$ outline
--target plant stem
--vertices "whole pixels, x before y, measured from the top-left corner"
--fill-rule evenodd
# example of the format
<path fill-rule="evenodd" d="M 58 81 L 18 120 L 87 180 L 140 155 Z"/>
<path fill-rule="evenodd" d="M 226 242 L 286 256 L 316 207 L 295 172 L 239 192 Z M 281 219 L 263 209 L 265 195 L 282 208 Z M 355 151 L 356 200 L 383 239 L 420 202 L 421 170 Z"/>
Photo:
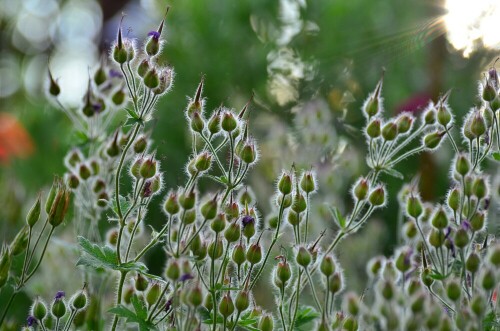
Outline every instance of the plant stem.
<path fill-rule="evenodd" d="M 121 304 L 123 287 L 127 272 L 125 271 L 121 271 L 120 274 L 120 276 L 118 284 L 118 288 L 116 296 L 116 305 L 117 305 Z M 115 315 L 111 329 L 111 331 L 115 331 L 119 320 L 119 316 L 117 315 Z"/>

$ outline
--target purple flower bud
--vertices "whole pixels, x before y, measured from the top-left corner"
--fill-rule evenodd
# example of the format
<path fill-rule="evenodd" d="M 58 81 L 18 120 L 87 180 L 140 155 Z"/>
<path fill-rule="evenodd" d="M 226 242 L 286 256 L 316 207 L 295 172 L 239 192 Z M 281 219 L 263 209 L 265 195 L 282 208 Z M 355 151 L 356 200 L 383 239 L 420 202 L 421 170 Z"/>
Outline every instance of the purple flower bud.
<path fill-rule="evenodd" d="M 113 78 L 121 78 L 123 77 L 122 73 L 114 69 L 110 69 L 109 74 L 110 77 Z"/>
<path fill-rule="evenodd" d="M 252 216 L 248 215 L 245 215 L 242 219 L 242 223 L 243 227 L 247 226 L 247 225 L 255 222 L 255 220 Z"/>
<path fill-rule="evenodd" d="M 466 230 L 470 230 L 471 229 L 471 225 L 470 225 L 469 221 L 465 220 L 463 220 L 461 224 L 462 228 Z"/>
<path fill-rule="evenodd" d="M 194 278 L 190 273 L 186 273 L 182 275 L 179 280 L 182 282 L 193 279 Z"/>
<path fill-rule="evenodd" d="M 170 311 L 172 304 L 172 299 L 170 299 L 166 302 L 165 307 L 165 312 L 166 312 Z"/>
<path fill-rule="evenodd" d="M 27 322 L 27 326 L 30 327 L 38 323 L 37 319 L 35 317 L 30 315 L 29 317 L 28 315 Z"/>
<path fill-rule="evenodd" d="M 59 300 L 63 298 L 64 296 L 65 298 L 65 292 L 63 291 L 58 291 L 55 296 L 54 300 Z"/>
<path fill-rule="evenodd" d="M 154 39 L 158 40 L 160 37 L 160 33 L 157 31 L 153 31 L 155 30 L 151 31 L 148 34 L 148 36 L 152 36 Z"/>

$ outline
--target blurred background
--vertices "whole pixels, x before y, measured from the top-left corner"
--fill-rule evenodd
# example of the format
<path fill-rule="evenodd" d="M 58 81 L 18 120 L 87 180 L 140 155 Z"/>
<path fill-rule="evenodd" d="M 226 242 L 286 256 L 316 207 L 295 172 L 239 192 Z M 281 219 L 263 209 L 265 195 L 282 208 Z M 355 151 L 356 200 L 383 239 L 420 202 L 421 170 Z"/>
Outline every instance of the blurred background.
<path fill-rule="evenodd" d="M 45 98 L 48 62 L 62 89 L 61 100 L 67 107 L 78 107 L 85 93 L 89 72 L 94 69 L 113 41 L 123 12 L 123 30 L 125 35 L 142 41 L 149 31 L 156 29 L 167 5 L 171 6 L 163 34 L 167 40 L 161 62 L 171 64 L 177 72 L 173 91 L 161 100 L 155 116 L 153 139 L 162 158 L 167 188 L 181 186 L 185 179 L 183 168 L 190 151 L 190 140 L 183 115 L 187 95 L 193 95 L 200 78 L 205 75 L 205 94 L 209 111 L 222 104 L 239 109 L 255 94 L 251 109 L 251 126 L 260 148 L 261 160 L 248 179 L 257 196 L 257 207 L 264 216 L 271 210 L 269 200 L 274 188 L 274 181 L 282 168 L 289 168 L 294 161 L 299 169 L 313 167 L 319 174 L 320 190 L 314 201 L 317 206 L 313 232 L 332 228 L 332 221 L 325 208 L 325 203 L 337 206 L 344 213 L 352 207 L 348 190 L 355 179 L 366 172 L 364 137 L 359 130 L 365 122 L 359 107 L 385 71 L 384 92 L 386 115 L 391 116 L 405 110 L 417 113 L 432 99 L 452 88 L 450 103 L 459 118 L 475 104 L 478 81 L 500 53 L 500 5 L 494 0 L 371 1 L 361 0 L 240 0 L 141 0 L 120 1 L 74 0 L 0 0 L 0 243 L 9 241 L 20 228 L 27 210 L 40 190 L 47 192 L 54 175 L 64 173 L 63 157 L 77 141 L 69 119 Z M 365 262 L 376 253 L 390 253 L 397 241 L 396 225 L 399 211 L 396 196 L 404 182 L 391 178 L 384 178 L 390 190 L 390 202 L 387 208 L 377 213 L 366 229 L 342 244 L 339 253 L 356 250 L 358 259 L 343 263 L 345 268 L 353 271 L 349 286 L 359 290 L 357 275 L 363 278 Z M 420 173 L 420 189 L 425 200 L 442 200 L 448 187 L 447 171 L 452 152 L 447 144 L 438 155 L 420 155 L 402 163 L 399 170 L 405 175 L 405 183 Z M 160 207 L 149 215 L 153 224 L 161 222 Z M 161 272 L 162 265 L 149 261 L 153 272 Z"/>

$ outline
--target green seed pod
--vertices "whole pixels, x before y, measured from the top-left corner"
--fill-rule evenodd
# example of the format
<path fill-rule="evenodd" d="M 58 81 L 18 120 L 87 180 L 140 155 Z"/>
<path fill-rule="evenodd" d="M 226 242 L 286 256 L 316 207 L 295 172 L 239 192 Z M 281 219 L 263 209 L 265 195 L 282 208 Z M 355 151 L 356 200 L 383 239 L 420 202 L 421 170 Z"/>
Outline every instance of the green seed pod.
<path fill-rule="evenodd" d="M 215 260 L 221 257 L 223 253 L 223 244 L 222 240 L 219 239 L 217 242 L 213 241 L 209 244 L 208 249 L 208 254 L 211 259 Z"/>
<path fill-rule="evenodd" d="M 203 306 L 209 311 L 212 311 L 213 307 L 213 297 L 211 293 L 209 292 L 208 292 L 205 297 Z"/>
<path fill-rule="evenodd" d="M 470 219 L 469 223 L 473 231 L 480 231 L 484 229 L 485 225 L 485 213 L 482 211 L 477 211 Z"/>
<path fill-rule="evenodd" d="M 219 304 L 219 313 L 226 318 L 233 314 L 235 308 L 232 300 L 229 294 L 226 294 L 226 295 L 222 297 L 221 301 Z"/>
<path fill-rule="evenodd" d="M 195 162 L 195 167 L 198 172 L 204 172 L 208 170 L 210 168 L 212 160 L 212 155 L 208 152 L 203 152 L 196 157 Z"/>
<path fill-rule="evenodd" d="M 500 244 L 497 244 L 491 248 L 489 253 L 488 260 L 491 264 L 497 268 L 500 268 Z"/>
<path fill-rule="evenodd" d="M 88 179 L 92 174 L 90 169 L 85 163 L 81 163 L 79 167 L 79 176 L 84 180 Z"/>
<path fill-rule="evenodd" d="M 242 290 L 237 295 L 235 301 L 235 306 L 238 312 L 242 312 L 249 308 L 250 303 L 248 291 Z"/>
<path fill-rule="evenodd" d="M 225 210 L 226 217 L 228 220 L 229 221 L 230 221 L 238 217 L 240 213 L 239 207 L 238 203 L 234 202 L 229 202 L 225 207 L 224 212 Z"/>
<path fill-rule="evenodd" d="M 94 182 L 92 190 L 95 193 L 99 193 L 105 190 L 106 188 L 106 184 L 102 179 L 98 179 Z"/>
<path fill-rule="evenodd" d="M 294 196 L 293 194 L 292 206 L 292 210 L 298 213 L 304 212 L 307 208 L 307 202 L 305 198 L 301 193 L 297 192 L 295 192 Z"/>
<path fill-rule="evenodd" d="M 411 261 L 411 250 L 407 248 L 404 248 L 398 252 L 395 263 L 396 268 L 403 273 L 407 272 L 411 267 L 412 266 Z"/>
<path fill-rule="evenodd" d="M 37 319 L 37 320 L 42 321 L 47 315 L 47 307 L 44 301 L 37 297 L 34 303 L 31 308 L 31 315 Z"/>
<path fill-rule="evenodd" d="M 176 192 L 170 191 L 166 200 L 165 201 L 164 206 L 164 210 L 167 214 L 171 216 L 176 215 L 179 211 L 180 209 Z"/>
<path fill-rule="evenodd" d="M 191 115 L 190 120 L 190 125 L 191 129 L 195 132 L 202 133 L 205 126 L 205 122 L 200 113 L 196 111 Z"/>
<path fill-rule="evenodd" d="M 442 246 L 444 244 L 445 240 L 445 236 L 444 232 L 439 230 L 433 229 L 432 230 L 428 238 L 429 242 L 432 246 L 437 248 Z"/>
<path fill-rule="evenodd" d="M 485 312 L 486 308 L 486 304 L 487 300 L 483 297 L 480 295 L 475 295 L 472 299 L 470 303 L 470 307 L 472 311 L 476 316 L 481 317 L 482 317 Z"/>
<path fill-rule="evenodd" d="M 357 317 L 360 312 L 360 302 L 358 296 L 353 293 L 347 293 L 344 298 L 344 303 L 345 309 L 350 315 L 355 317 L 356 315 Z"/>
<path fill-rule="evenodd" d="M 70 304 L 73 310 L 82 310 L 87 306 L 88 300 L 88 296 L 85 290 L 81 290 L 73 295 L 73 296 L 70 300 Z"/>
<path fill-rule="evenodd" d="M 201 288 L 197 285 L 194 287 L 189 291 L 187 299 L 190 305 L 191 304 L 195 308 L 200 306 L 203 302 L 203 294 Z"/>
<path fill-rule="evenodd" d="M 232 257 L 233 262 L 237 264 L 239 266 L 243 264 L 246 260 L 246 254 L 244 246 L 241 244 L 239 244 L 235 246 L 233 250 Z"/>
<path fill-rule="evenodd" d="M 336 270 L 336 266 L 333 257 L 330 255 L 325 255 L 322 260 L 320 266 L 320 270 L 323 275 L 327 277 L 331 276 Z"/>
<path fill-rule="evenodd" d="M 285 209 L 289 208 L 292 204 L 292 197 L 290 194 L 286 195 L 279 194 L 277 198 L 277 205 L 280 206 L 283 202 L 283 208 Z"/>
<path fill-rule="evenodd" d="M 145 50 L 148 55 L 152 57 L 158 54 L 160 50 L 160 43 L 158 38 L 155 38 L 155 36 L 152 36 L 148 41 L 145 46 Z"/>
<path fill-rule="evenodd" d="M 76 328 L 77 329 L 81 329 L 85 323 L 87 316 L 87 310 L 81 310 L 77 312 L 76 312 L 75 316 L 73 320 L 73 324 Z"/>
<path fill-rule="evenodd" d="M 296 262 L 301 266 L 305 268 L 310 264 L 312 259 L 311 256 L 310 252 L 303 246 L 300 246 L 297 252 L 296 257 Z"/>
<path fill-rule="evenodd" d="M 274 322 L 271 314 L 264 314 L 260 319 L 258 326 L 258 328 L 262 331 L 270 331 L 274 330 Z"/>
<path fill-rule="evenodd" d="M 398 133 L 403 134 L 407 133 L 411 128 L 413 123 L 413 119 L 410 115 L 404 114 L 397 119 L 397 129 Z"/>
<path fill-rule="evenodd" d="M 354 331 L 358 330 L 358 322 L 351 316 L 347 316 L 343 321 L 343 326 L 342 330 L 345 330 Z"/>
<path fill-rule="evenodd" d="M 431 219 L 431 222 L 433 226 L 437 229 L 445 229 L 448 225 L 449 221 L 446 212 L 442 206 L 439 206 L 439 207 L 434 213 Z"/>
<path fill-rule="evenodd" d="M 386 280 L 385 279 L 381 285 L 380 292 L 384 299 L 389 300 L 390 300 L 394 297 L 395 291 L 394 285 L 392 281 Z"/>
<path fill-rule="evenodd" d="M 366 133 L 369 137 L 374 139 L 380 136 L 381 132 L 381 123 L 380 119 L 374 119 L 367 125 L 366 129 Z"/>
<path fill-rule="evenodd" d="M 12 256 L 16 256 L 22 253 L 26 250 L 28 242 L 29 234 L 29 227 L 25 225 L 18 233 L 13 240 L 10 245 L 10 249 Z"/>
<path fill-rule="evenodd" d="M 454 302 L 459 300 L 461 296 L 461 292 L 462 290 L 461 286 L 457 281 L 453 280 L 449 282 L 448 282 L 446 286 L 446 293 L 448 298 Z"/>
<path fill-rule="evenodd" d="M 466 270 L 472 273 L 476 273 L 479 269 L 480 263 L 481 265 L 481 260 L 479 256 L 474 252 L 472 252 L 467 259 L 465 264 Z"/>
<path fill-rule="evenodd" d="M 98 195 L 97 200 L 97 206 L 104 208 L 108 206 L 109 200 L 109 196 L 106 192 L 102 192 Z"/>
<path fill-rule="evenodd" d="M 292 275 L 292 274 L 289 263 L 285 261 L 282 261 L 278 263 L 276 271 L 276 276 L 281 282 L 281 283 L 285 285 L 290 279 Z"/>
<path fill-rule="evenodd" d="M 436 111 L 432 109 L 429 109 L 424 115 L 424 121 L 426 125 L 431 125 L 435 123 L 436 121 Z"/>
<path fill-rule="evenodd" d="M 141 177 L 145 179 L 149 179 L 155 176 L 157 171 L 157 161 L 155 160 L 151 157 L 144 160 L 141 165 L 139 170 Z"/>
<path fill-rule="evenodd" d="M 166 272 L 166 277 L 171 280 L 173 281 L 177 281 L 180 277 L 180 267 L 178 262 L 174 259 L 170 259 L 167 265 Z"/>
<path fill-rule="evenodd" d="M 472 194 L 478 198 L 478 200 L 480 200 L 486 197 L 488 193 L 488 190 L 486 182 L 484 178 L 482 177 L 476 177 L 473 182 L 472 187 Z"/>
<path fill-rule="evenodd" d="M 255 234 L 255 219 L 256 218 L 251 215 L 245 215 L 241 218 L 242 226 L 242 234 L 248 239 L 252 238 Z"/>
<path fill-rule="evenodd" d="M 460 206 L 460 190 L 456 187 L 450 191 L 448 195 L 447 203 L 451 210 L 452 209 L 456 213 Z"/>
<path fill-rule="evenodd" d="M 487 127 L 490 128 L 494 123 L 494 116 L 495 116 L 491 108 L 489 107 L 483 107 L 480 111 L 485 121 Z M 498 102 L 497 103 L 498 105 Z"/>
<path fill-rule="evenodd" d="M 147 291 L 146 296 L 146 301 L 150 307 L 154 305 L 158 300 L 160 297 L 161 290 L 161 285 L 158 283 L 153 283 L 149 288 Z"/>
<path fill-rule="evenodd" d="M 208 200 L 207 202 L 202 205 L 200 210 L 202 215 L 205 219 L 210 220 L 216 217 L 218 209 L 217 196 L 217 195 L 212 199 Z"/>
<path fill-rule="evenodd" d="M 431 150 L 435 149 L 438 147 L 442 140 L 444 133 L 445 132 L 433 132 L 426 135 L 425 136 L 423 142 L 425 147 Z"/>
<path fill-rule="evenodd" d="M 51 309 L 52 314 L 56 319 L 60 319 L 61 318 L 66 314 L 67 310 L 66 304 L 64 300 L 65 299 L 56 299 L 53 303 Z"/>
<path fill-rule="evenodd" d="M 408 239 L 409 240 L 415 239 L 418 235 L 418 229 L 414 220 L 409 220 L 408 222 L 404 223 L 403 227 L 403 231 L 404 237 Z"/>
<path fill-rule="evenodd" d="M 211 229 L 215 232 L 218 233 L 222 232 L 225 228 L 226 227 L 226 223 L 225 214 L 221 213 L 219 213 L 212 221 L 210 225 L 211 225 Z"/>
<path fill-rule="evenodd" d="M 135 153 L 139 154 L 143 153 L 146 149 L 148 144 L 147 139 L 145 136 L 141 136 L 139 137 L 138 137 L 133 146 L 134 150 Z"/>
<path fill-rule="evenodd" d="M 493 101 L 494 100 L 496 96 L 496 92 L 495 89 L 488 80 L 487 80 L 482 92 L 482 97 L 484 101 L 489 102 Z"/>
<path fill-rule="evenodd" d="M 49 94 L 55 97 L 56 97 L 60 94 L 61 90 L 60 87 L 56 81 L 53 77 L 49 69 L 48 73 L 49 75 Z"/>
<path fill-rule="evenodd" d="M 278 189 L 281 193 L 282 194 L 286 196 L 292 192 L 292 180 L 291 175 L 285 172 L 284 171 L 278 183 Z"/>
<path fill-rule="evenodd" d="M 423 211 L 423 206 L 421 201 L 419 197 L 411 195 L 407 197 L 406 206 L 407 214 L 415 219 L 417 219 L 422 215 Z"/>
<path fill-rule="evenodd" d="M 56 195 L 54 199 L 49 213 L 48 214 L 48 222 L 54 227 L 56 227 L 62 223 L 66 215 L 69 205 L 71 192 L 67 186 L 60 180 L 58 180 L 57 191 Z"/>
<path fill-rule="evenodd" d="M 419 293 L 414 299 L 413 297 L 410 306 L 411 309 L 414 314 L 417 314 L 423 311 L 426 303 L 426 296 L 423 294 L 425 293 Z"/>
<path fill-rule="evenodd" d="M 328 291 L 330 291 L 330 293 L 335 294 L 341 291 L 343 287 L 343 280 L 341 275 L 339 272 L 335 272 L 330 278 L 329 276 L 328 287 Z"/>
<path fill-rule="evenodd" d="M 55 321 L 53 316 L 51 315 L 53 314 L 48 314 L 43 321 L 43 323 L 46 329 L 48 330 L 52 330 L 55 326 Z"/>
<path fill-rule="evenodd" d="M 144 161 L 145 160 L 141 157 L 137 158 L 136 158 L 134 162 L 132 164 L 130 168 L 130 172 L 134 178 L 139 179 L 140 177 L 140 170 L 141 166 Z"/>
<path fill-rule="evenodd" d="M 240 193 L 238 200 L 241 205 L 250 205 L 255 202 L 255 198 L 254 194 L 251 190 L 247 189 L 246 189 Z"/>
<path fill-rule="evenodd" d="M 94 74 L 93 80 L 97 87 L 101 85 L 106 81 L 107 77 L 105 70 L 101 67 L 99 67 Z"/>
<path fill-rule="evenodd" d="M 220 109 L 213 113 L 208 122 L 208 129 L 211 134 L 214 135 L 220 132 L 221 128 L 221 120 Z"/>
<path fill-rule="evenodd" d="M 239 224 L 235 221 L 235 222 L 230 223 L 226 230 L 225 229 L 224 235 L 225 239 L 230 243 L 235 242 L 239 240 L 241 236 L 241 229 Z"/>
<path fill-rule="evenodd" d="M 486 124 L 484 118 L 481 113 L 482 112 L 476 111 L 473 116 L 472 119 L 470 127 L 471 132 L 477 137 L 479 137 L 483 135 L 486 131 Z"/>
<path fill-rule="evenodd" d="M 392 141 L 397 137 L 398 133 L 398 125 L 394 122 L 391 121 L 391 122 L 386 123 L 382 128 L 382 129 L 381 133 L 384 140 L 388 141 Z"/>
<path fill-rule="evenodd" d="M 196 200 L 196 195 L 194 190 L 191 190 L 190 192 L 186 194 L 186 193 L 179 196 L 179 203 L 181 207 L 185 210 L 189 210 L 193 208 L 195 206 Z"/>
<path fill-rule="evenodd" d="M 207 244 L 206 242 L 203 242 L 200 247 L 196 252 L 195 254 L 198 261 L 200 261 L 204 260 L 208 253 L 208 249 Z"/>
<path fill-rule="evenodd" d="M 459 248 L 463 248 L 467 246 L 469 242 L 469 236 L 466 229 L 465 229 L 461 227 L 461 228 L 458 229 L 455 234 L 454 241 L 455 245 Z"/>
<path fill-rule="evenodd" d="M 36 201 L 28 213 L 26 219 L 27 225 L 31 228 L 37 223 L 40 217 L 41 207 L 41 195 L 39 194 Z"/>
<path fill-rule="evenodd" d="M 448 107 L 445 107 L 441 101 L 437 110 L 437 119 L 438 123 L 445 127 L 449 124 L 452 118 L 451 112 L 449 111 Z"/>
<path fill-rule="evenodd" d="M 122 35 L 121 28 L 120 26 L 118 33 L 118 39 L 116 44 L 114 45 L 113 50 L 112 56 L 115 61 L 119 64 L 123 64 L 128 61 L 127 60 L 128 56 L 127 51 L 124 46 L 123 40 L 122 39 Z"/>
<path fill-rule="evenodd" d="M 144 75 L 143 79 L 144 85 L 150 89 L 154 89 L 158 87 L 160 83 L 160 82 L 157 70 L 153 67 Z"/>
<path fill-rule="evenodd" d="M 125 92 L 121 89 L 119 89 L 112 95 L 111 100 L 114 105 L 118 106 L 122 105 L 125 100 L 126 96 Z"/>
<path fill-rule="evenodd" d="M 135 289 L 140 292 L 142 292 L 146 290 L 149 284 L 148 280 L 139 273 L 138 273 L 135 280 Z"/>
<path fill-rule="evenodd" d="M 371 259 L 370 259 L 367 264 L 367 274 L 371 277 L 377 277 L 382 269 L 384 257 L 375 257 Z"/>
<path fill-rule="evenodd" d="M 494 270 L 490 268 L 486 268 L 482 273 L 482 275 L 480 283 L 483 289 L 488 292 L 489 291 L 493 290 L 497 284 L 496 278 Z"/>
<path fill-rule="evenodd" d="M 113 247 L 114 247 L 117 245 L 118 231 L 116 228 L 113 228 L 109 230 L 106 235 L 106 240 L 107 244 Z"/>
<path fill-rule="evenodd" d="M 248 248 L 246 255 L 246 258 L 248 262 L 252 265 L 258 264 L 262 259 L 262 249 L 259 243 L 258 242 L 253 244 Z"/>
<path fill-rule="evenodd" d="M 421 273 L 421 278 L 422 282 L 425 286 L 429 287 L 434 283 L 434 279 L 431 276 L 432 270 L 429 268 L 424 268 Z"/>
<path fill-rule="evenodd" d="M 384 205 L 385 201 L 385 190 L 383 186 L 378 186 L 372 190 L 369 195 L 368 199 L 370 203 L 371 204 L 376 207 Z"/>
<path fill-rule="evenodd" d="M 316 177 L 315 172 L 311 171 L 307 171 L 302 174 L 302 176 L 300 182 L 300 186 L 303 191 L 307 194 L 308 194 L 312 193 L 316 191 Z"/>
<path fill-rule="evenodd" d="M 222 115 L 221 126 L 223 130 L 230 133 L 236 129 L 238 125 L 238 122 L 233 113 L 229 111 L 225 111 Z"/>
<path fill-rule="evenodd" d="M 144 78 L 144 77 L 149 70 L 150 69 L 150 65 L 148 60 L 147 59 L 143 59 L 139 65 L 138 64 L 137 71 L 138 75 L 142 78 Z"/>
<path fill-rule="evenodd" d="M 422 287 L 422 285 L 421 281 L 417 278 L 412 278 L 414 279 L 411 279 L 408 285 L 407 290 L 409 295 L 414 295 L 421 291 Z"/>

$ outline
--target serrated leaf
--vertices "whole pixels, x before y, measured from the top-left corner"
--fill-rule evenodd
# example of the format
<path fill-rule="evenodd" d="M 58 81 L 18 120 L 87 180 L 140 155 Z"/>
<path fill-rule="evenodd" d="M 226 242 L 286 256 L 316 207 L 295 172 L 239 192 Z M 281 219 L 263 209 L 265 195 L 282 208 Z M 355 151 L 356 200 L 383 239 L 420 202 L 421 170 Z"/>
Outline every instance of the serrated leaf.
<path fill-rule="evenodd" d="M 91 267 L 95 269 L 111 269 L 121 271 L 135 271 L 146 274 L 148 270 L 144 264 L 139 262 L 131 262 L 119 264 L 116 253 L 114 250 L 107 246 L 102 247 L 96 244 L 94 244 L 82 236 L 78 236 L 78 241 L 82 250 L 82 254 L 76 265 L 82 265 Z"/>
<path fill-rule="evenodd" d="M 382 171 L 391 176 L 397 178 L 401 180 L 404 180 L 404 175 L 398 171 L 394 169 L 382 169 Z"/>
<path fill-rule="evenodd" d="M 144 121 L 141 119 L 134 118 L 132 117 L 128 117 L 125 122 L 124 125 L 125 127 L 132 126 L 138 123 L 142 125 L 144 124 Z"/>
<path fill-rule="evenodd" d="M 131 302 L 133 306 L 138 317 L 145 320 L 147 317 L 147 308 L 145 305 L 145 303 L 138 299 L 137 295 L 133 295 L 131 298 Z"/>
<path fill-rule="evenodd" d="M 500 161 L 500 152 L 494 152 L 490 155 L 492 156 L 494 160 L 499 161 Z"/>
<path fill-rule="evenodd" d="M 328 206 L 328 208 L 334 219 L 334 220 L 339 227 L 339 228 L 344 229 L 346 225 L 346 221 L 344 217 L 341 214 L 337 207 L 333 206 Z"/>
<path fill-rule="evenodd" d="M 146 312 L 146 316 L 143 318 L 123 305 L 119 305 L 108 310 L 111 313 L 126 319 L 126 323 L 137 323 L 139 326 L 139 330 L 142 331 L 154 330 L 158 330 L 153 323 L 146 321 L 147 315 L 147 310 Z M 137 297 L 134 296 L 136 299 L 138 301 Z"/>
<path fill-rule="evenodd" d="M 311 322 L 320 316 L 321 315 L 317 312 L 311 307 L 300 307 L 298 312 L 297 315 L 296 321 L 294 325 L 294 329 L 296 329 L 303 325 L 307 324 L 307 323 Z"/>
<path fill-rule="evenodd" d="M 125 108 L 125 109 L 129 115 L 130 117 L 130 118 L 138 120 L 140 119 L 139 113 L 138 115 L 135 111 L 136 110 L 134 110 L 130 108 Z"/>

